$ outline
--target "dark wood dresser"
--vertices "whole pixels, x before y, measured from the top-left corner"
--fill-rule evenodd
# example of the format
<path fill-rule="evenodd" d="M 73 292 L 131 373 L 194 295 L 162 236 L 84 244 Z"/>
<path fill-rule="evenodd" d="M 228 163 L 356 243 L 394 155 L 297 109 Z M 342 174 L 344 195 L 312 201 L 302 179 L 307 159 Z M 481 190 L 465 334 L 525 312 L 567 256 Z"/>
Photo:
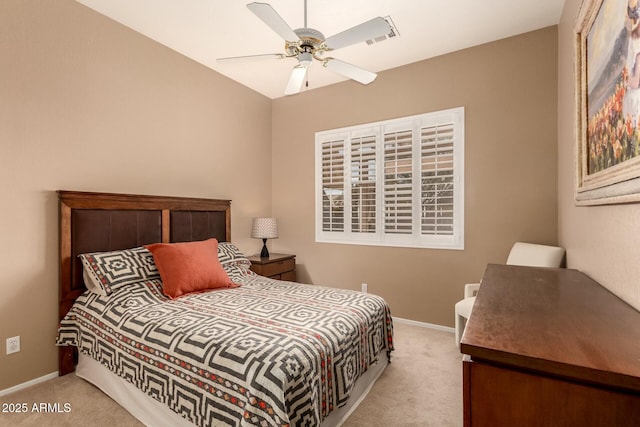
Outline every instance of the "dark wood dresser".
<path fill-rule="evenodd" d="M 296 281 L 295 256 L 296 255 L 271 253 L 268 258 L 262 258 L 258 256 L 252 256 L 248 257 L 251 263 L 251 270 L 260 275 L 275 279 L 289 281 Z"/>
<path fill-rule="evenodd" d="M 463 360 L 464 426 L 483 426 L 551 426 L 640 426 L 640 313 L 578 270 L 488 265 L 474 307 L 461 341 Z"/>

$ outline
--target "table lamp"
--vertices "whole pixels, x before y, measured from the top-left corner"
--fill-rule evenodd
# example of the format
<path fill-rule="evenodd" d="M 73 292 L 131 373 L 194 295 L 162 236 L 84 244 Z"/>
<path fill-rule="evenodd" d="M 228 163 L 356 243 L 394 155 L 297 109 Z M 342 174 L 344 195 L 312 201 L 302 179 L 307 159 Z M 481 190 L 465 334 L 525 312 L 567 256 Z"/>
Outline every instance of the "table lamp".
<path fill-rule="evenodd" d="M 263 247 L 259 257 L 264 258 L 269 258 L 269 253 L 266 245 L 267 239 L 271 239 L 278 238 L 278 227 L 276 218 L 254 218 L 252 225 L 251 238 L 259 238 L 263 240 Z"/>

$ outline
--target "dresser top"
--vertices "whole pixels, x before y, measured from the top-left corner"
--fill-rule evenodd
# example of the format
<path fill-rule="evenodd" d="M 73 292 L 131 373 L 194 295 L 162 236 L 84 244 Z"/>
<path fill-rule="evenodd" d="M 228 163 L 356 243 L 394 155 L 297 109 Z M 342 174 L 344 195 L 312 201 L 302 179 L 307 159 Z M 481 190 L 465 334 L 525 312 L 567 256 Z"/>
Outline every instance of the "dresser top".
<path fill-rule="evenodd" d="M 470 355 L 472 360 L 489 362 L 537 372 L 543 372 L 579 381 L 640 392 L 640 313 L 583 273 L 569 269 L 553 269 L 489 264 L 487 268 L 461 342 L 461 352 Z"/>

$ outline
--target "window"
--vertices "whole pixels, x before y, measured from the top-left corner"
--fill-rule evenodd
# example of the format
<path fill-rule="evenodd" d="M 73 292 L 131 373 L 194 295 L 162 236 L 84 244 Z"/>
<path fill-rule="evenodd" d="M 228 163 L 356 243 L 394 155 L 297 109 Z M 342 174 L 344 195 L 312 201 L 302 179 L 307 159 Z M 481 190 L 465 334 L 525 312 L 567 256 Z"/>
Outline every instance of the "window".
<path fill-rule="evenodd" d="M 464 249 L 464 107 L 427 114 L 316 133 L 316 242 L 457 249 Z"/>

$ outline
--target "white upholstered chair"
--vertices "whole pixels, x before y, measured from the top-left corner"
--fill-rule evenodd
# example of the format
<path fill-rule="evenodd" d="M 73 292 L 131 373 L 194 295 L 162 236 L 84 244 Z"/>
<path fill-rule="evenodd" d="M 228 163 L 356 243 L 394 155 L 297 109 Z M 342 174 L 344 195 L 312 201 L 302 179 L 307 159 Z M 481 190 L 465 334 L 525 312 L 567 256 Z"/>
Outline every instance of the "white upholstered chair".
<path fill-rule="evenodd" d="M 506 263 L 508 265 L 513 265 L 557 268 L 561 266 L 565 254 L 565 250 L 559 247 L 535 244 L 530 243 L 516 242 L 511 250 Z M 465 284 L 464 299 L 455 304 L 455 333 L 456 343 L 459 347 L 466 323 L 471 313 L 475 300 L 475 296 L 480 286 L 478 283 Z"/>

